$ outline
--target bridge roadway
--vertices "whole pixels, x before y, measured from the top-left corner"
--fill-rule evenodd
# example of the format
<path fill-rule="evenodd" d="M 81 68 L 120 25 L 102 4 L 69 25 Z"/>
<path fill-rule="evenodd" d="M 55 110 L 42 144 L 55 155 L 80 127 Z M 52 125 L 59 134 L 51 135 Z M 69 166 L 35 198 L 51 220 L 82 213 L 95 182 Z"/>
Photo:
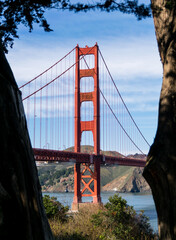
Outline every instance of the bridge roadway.
<path fill-rule="evenodd" d="M 125 157 L 116 157 L 101 155 L 90 154 L 84 153 L 80 153 L 64 151 L 45 149 L 43 149 L 33 148 L 34 156 L 36 161 L 41 161 L 56 162 L 60 162 L 89 163 L 91 164 L 95 162 L 94 161 L 98 160 L 103 164 L 114 164 L 126 166 L 143 167 L 145 166 L 146 162 L 146 160 L 142 159 L 131 158 Z"/>

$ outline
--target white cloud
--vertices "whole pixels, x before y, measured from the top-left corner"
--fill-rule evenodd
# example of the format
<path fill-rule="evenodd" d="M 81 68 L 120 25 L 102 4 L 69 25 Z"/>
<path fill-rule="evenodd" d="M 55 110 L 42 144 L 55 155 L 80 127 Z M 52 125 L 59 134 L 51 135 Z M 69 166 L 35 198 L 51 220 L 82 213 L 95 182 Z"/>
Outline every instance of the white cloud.
<path fill-rule="evenodd" d="M 100 49 L 114 78 L 126 80 L 142 77 L 142 78 L 147 77 L 149 78 L 154 77 L 162 77 L 162 68 L 157 48 L 156 41 L 152 35 L 148 37 L 144 36 L 135 36 L 127 38 L 121 37 L 114 37 L 103 40 L 101 39 L 96 39 L 100 46 Z M 64 44 L 58 41 L 57 43 L 50 45 L 46 44 L 31 44 L 21 43 L 17 42 L 14 49 L 10 51 L 8 57 L 16 78 L 17 82 L 28 81 L 49 67 L 56 62 L 71 50 L 77 44 L 75 43 L 80 40 L 73 37 L 72 41 L 67 39 Z M 82 39 L 80 45 L 84 46 L 85 39 Z M 92 40 L 88 37 L 87 42 L 91 44 Z"/>
<path fill-rule="evenodd" d="M 67 48 L 58 47 L 52 48 L 54 47 L 48 48 L 42 46 L 30 45 L 29 45 L 25 43 L 21 43 L 20 45 L 16 44 L 15 48 L 9 52 L 8 56 L 7 56 L 13 71 L 17 82 L 19 86 L 23 83 L 29 81 L 35 77 L 40 74 L 54 64 L 60 59 L 68 53 L 71 49 Z M 68 63 L 65 63 L 66 66 L 68 66 Z"/>
<path fill-rule="evenodd" d="M 148 37 L 144 36 L 137 37 L 121 38 L 116 38 L 109 42 L 109 48 L 107 43 L 102 47 L 103 49 L 101 50 L 104 57 L 110 70 L 112 75 L 120 79 L 121 78 L 128 80 L 136 78 L 153 77 L 162 77 L 162 67 L 157 49 L 156 40 L 151 36 Z"/>

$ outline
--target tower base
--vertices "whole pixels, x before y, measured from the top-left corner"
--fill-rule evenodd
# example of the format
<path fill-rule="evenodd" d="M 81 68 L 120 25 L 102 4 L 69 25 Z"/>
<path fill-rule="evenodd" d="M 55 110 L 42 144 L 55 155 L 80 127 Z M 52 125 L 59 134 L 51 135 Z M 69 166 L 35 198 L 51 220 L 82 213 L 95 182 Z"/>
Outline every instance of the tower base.
<path fill-rule="evenodd" d="M 103 203 L 99 202 L 101 203 L 84 202 L 82 203 L 72 203 L 72 207 L 71 210 L 74 211 L 78 211 L 84 209 L 94 210 L 95 209 L 101 209 L 103 207 Z"/>

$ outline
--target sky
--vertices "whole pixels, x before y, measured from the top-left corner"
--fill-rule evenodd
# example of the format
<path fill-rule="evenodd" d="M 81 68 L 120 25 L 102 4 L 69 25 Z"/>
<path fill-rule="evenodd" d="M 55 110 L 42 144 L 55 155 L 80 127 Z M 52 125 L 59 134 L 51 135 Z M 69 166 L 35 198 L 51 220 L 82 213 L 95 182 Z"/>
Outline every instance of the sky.
<path fill-rule="evenodd" d="M 79 13 L 65 12 L 52 10 L 45 13 L 45 15 L 53 31 L 49 33 L 45 33 L 42 28 L 35 26 L 31 34 L 24 26 L 20 26 L 19 33 L 20 38 L 15 40 L 13 49 L 10 49 L 7 58 L 12 68 L 17 82 L 19 86 L 28 81 L 52 65 L 78 44 L 81 47 L 87 46 L 92 46 L 97 42 L 102 53 L 106 61 L 114 80 L 124 100 L 141 131 L 151 145 L 154 139 L 157 127 L 158 109 L 159 98 L 162 81 L 162 69 L 155 36 L 153 20 L 152 18 L 139 21 L 133 16 L 119 13 L 119 12 L 109 13 L 97 12 Z"/>

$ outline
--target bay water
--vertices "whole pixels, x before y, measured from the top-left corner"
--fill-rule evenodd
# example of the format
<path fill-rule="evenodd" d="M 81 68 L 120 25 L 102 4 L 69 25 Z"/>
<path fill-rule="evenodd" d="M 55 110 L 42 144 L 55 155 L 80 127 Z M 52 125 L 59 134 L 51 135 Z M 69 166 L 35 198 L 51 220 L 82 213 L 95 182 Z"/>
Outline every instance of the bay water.
<path fill-rule="evenodd" d="M 149 217 L 149 221 L 154 231 L 156 232 L 158 231 L 157 220 L 157 215 L 153 198 L 151 194 L 131 193 L 119 193 L 119 195 L 123 197 L 127 202 L 128 205 L 133 206 L 137 213 L 141 212 L 140 211 L 140 210 L 144 210 L 144 214 L 148 217 Z M 64 206 L 68 205 L 70 209 L 73 199 L 74 194 L 73 192 L 63 193 L 46 193 L 46 192 L 42 194 L 45 195 L 45 194 L 56 197 L 58 201 L 62 203 Z M 112 192 L 101 192 L 101 195 L 102 201 L 104 204 L 108 202 L 109 197 L 114 195 L 116 193 Z M 92 198 L 87 197 L 82 199 L 84 203 L 85 202 L 91 202 Z"/>

